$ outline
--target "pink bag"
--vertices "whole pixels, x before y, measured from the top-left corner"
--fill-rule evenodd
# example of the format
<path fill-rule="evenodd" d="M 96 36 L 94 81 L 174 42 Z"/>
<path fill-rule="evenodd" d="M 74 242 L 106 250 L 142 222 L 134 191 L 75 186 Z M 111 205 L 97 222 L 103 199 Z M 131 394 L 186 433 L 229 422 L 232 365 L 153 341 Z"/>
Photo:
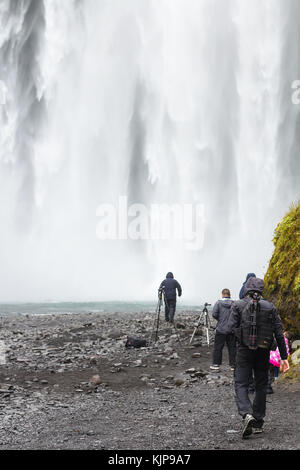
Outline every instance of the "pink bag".
<path fill-rule="evenodd" d="M 280 363 L 281 359 L 278 347 L 277 348 L 275 351 L 270 351 L 270 357 L 269 362 L 273 365 L 277 367 L 280 367 Z M 288 356 L 289 354 L 289 350 L 288 341 L 286 337 L 285 340 Z"/>

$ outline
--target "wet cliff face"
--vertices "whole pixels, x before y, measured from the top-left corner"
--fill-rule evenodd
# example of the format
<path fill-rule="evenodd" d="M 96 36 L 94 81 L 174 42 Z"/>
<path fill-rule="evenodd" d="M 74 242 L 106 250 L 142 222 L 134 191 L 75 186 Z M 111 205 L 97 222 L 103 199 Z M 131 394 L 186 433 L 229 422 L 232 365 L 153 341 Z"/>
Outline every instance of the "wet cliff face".
<path fill-rule="evenodd" d="M 275 248 L 265 277 L 265 297 L 273 301 L 277 307 L 285 328 L 295 335 L 300 335 L 300 201 L 297 205 L 293 206 L 278 225 L 275 231 L 275 235 L 273 240 Z"/>

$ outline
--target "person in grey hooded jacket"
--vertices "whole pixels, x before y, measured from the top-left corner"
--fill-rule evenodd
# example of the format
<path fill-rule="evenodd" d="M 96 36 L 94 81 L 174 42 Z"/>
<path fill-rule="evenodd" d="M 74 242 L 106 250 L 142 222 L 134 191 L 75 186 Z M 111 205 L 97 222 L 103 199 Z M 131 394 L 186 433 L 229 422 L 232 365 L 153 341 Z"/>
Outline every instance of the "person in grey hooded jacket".
<path fill-rule="evenodd" d="M 216 302 L 213 308 L 212 316 L 217 320 L 217 324 L 214 344 L 213 357 L 213 364 L 209 367 L 213 370 L 219 371 L 222 361 L 222 357 L 223 349 L 226 342 L 228 350 L 229 360 L 229 365 L 233 371 L 235 366 L 236 346 L 236 340 L 233 334 L 228 334 L 228 327 L 227 325 L 233 300 L 231 299 L 230 290 L 228 289 L 222 289 L 222 299 Z"/>

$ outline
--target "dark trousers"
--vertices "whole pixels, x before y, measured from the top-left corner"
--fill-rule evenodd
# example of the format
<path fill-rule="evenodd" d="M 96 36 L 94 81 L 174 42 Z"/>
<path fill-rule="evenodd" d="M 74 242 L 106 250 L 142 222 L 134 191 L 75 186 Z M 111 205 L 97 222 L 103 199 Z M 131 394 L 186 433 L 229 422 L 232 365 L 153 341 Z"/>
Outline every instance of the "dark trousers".
<path fill-rule="evenodd" d="M 239 414 L 242 416 L 248 413 L 252 414 L 255 419 L 262 421 L 265 416 L 266 410 L 266 400 L 268 380 L 269 362 L 269 357 L 270 351 L 267 349 L 263 349 L 251 350 L 245 346 L 239 345 L 237 349 L 235 376 L 235 394 L 236 402 Z M 251 381 L 252 375 L 254 373 L 255 392 L 254 399 L 252 404 L 249 398 L 249 385 Z"/>
<path fill-rule="evenodd" d="M 213 355 L 213 365 L 222 365 L 222 354 L 225 343 L 226 343 L 228 350 L 229 358 L 229 362 L 230 366 L 235 367 L 236 347 L 236 337 L 232 334 L 222 334 L 216 331 L 215 337 Z"/>
<path fill-rule="evenodd" d="M 165 320 L 168 322 L 173 322 L 174 320 L 175 313 L 176 307 L 176 299 L 165 299 Z"/>

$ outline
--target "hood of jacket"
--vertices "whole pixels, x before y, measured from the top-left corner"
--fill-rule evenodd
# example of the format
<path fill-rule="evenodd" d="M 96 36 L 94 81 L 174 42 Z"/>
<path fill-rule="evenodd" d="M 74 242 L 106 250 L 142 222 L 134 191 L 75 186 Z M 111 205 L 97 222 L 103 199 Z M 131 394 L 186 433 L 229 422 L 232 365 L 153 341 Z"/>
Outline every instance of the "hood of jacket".
<path fill-rule="evenodd" d="M 226 308 L 230 309 L 232 305 L 233 301 L 231 298 L 223 298 L 218 301 L 221 302 L 223 307 Z"/>
<path fill-rule="evenodd" d="M 244 286 L 250 278 L 254 278 L 256 277 L 255 273 L 248 273 L 246 277 L 246 279 L 244 283 Z"/>
<path fill-rule="evenodd" d="M 166 276 L 166 278 L 174 278 L 173 273 L 172 272 L 168 272 Z"/>
<path fill-rule="evenodd" d="M 245 296 L 249 294 L 251 292 L 257 292 L 260 294 L 262 294 L 264 287 L 264 281 L 261 279 L 254 277 L 250 277 L 246 283 L 245 286 Z"/>

